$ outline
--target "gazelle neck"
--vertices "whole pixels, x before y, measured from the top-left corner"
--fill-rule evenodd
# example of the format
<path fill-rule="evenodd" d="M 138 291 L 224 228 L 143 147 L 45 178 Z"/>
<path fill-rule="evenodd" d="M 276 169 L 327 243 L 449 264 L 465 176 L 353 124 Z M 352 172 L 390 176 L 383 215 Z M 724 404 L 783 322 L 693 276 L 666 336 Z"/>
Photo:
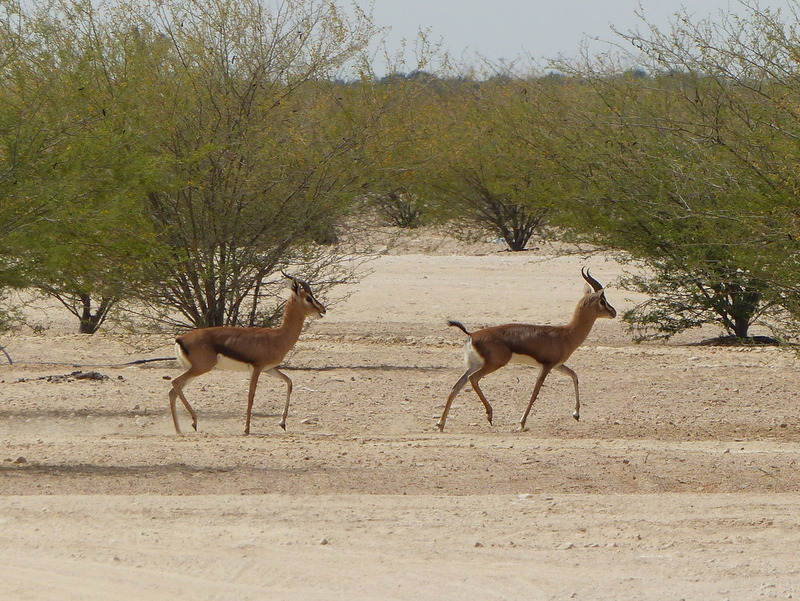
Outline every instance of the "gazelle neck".
<path fill-rule="evenodd" d="M 597 318 L 597 316 L 585 303 L 583 298 L 578 304 L 570 321 L 565 327 L 571 334 L 571 338 L 576 347 L 580 345 L 586 338 L 590 332 Z"/>
<path fill-rule="evenodd" d="M 296 301 L 296 297 L 292 296 L 286 303 L 284 310 L 282 323 L 278 330 L 285 333 L 291 338 L 298 339 L 302 330 L 306 315 L 303 309 L 299 307 Z"/>

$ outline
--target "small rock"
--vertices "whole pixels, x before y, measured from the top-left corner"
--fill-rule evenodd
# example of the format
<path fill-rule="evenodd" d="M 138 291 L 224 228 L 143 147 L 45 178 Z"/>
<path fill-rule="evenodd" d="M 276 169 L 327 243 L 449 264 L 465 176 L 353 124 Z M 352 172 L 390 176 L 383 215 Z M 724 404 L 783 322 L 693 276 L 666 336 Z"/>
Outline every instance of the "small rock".
<path fill-rule="evenodd" d="M 474 544 L 474 548 L 480 548 L 484 547 L 483 543 L 479 542 L 477 542 Z"/>
<path fill-rule="evenodd" d="M 27 463 L 27 459 L 23 456 L 19 456 L 15 461 L 14 459 L 14 463 L 19 464 L 25 464 Z"/>
<path fill-rule="evenodd" d="M 327 538 L 323 538 L 320 542 L 319 544 L 323 546 L 325 546 L 329 544 L 329 540 Z"/>

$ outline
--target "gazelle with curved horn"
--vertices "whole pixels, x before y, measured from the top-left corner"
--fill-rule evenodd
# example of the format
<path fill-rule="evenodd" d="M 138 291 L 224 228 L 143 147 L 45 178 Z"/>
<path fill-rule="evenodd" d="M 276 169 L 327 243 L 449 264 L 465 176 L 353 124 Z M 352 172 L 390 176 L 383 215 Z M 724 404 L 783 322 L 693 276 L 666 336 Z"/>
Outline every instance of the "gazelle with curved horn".
<path fill-rule="evenodd" d="M 226 326 L 202 328 L 190 331 L 176 339 L 176 354 L 179 361 L 187 370 L 172 381 L 172 387 L 169 392 L 170 408 L 176 433 L 181 433 L 176 412 L 176 400 L 178 396 L 191 415 L 193 428 L 197 431 L 197 415 L 183 393 L 183 387 L 190 381 L 216 367 L 226 369 L 250 369 L 250 377 L 245 429 L 244 434 L 249 435 L 253 401 L 259 377 L 262 372 L 281 379 L 287 384 L 287 392 L 284 410 L 279 424 L 285 431 L 292 386 L 292 380 L 276 368 L 293 347 L 299 337 L 306 317 L 315 315 L 322 317 L 327 310 L 314 296 L 309 283 L 281 271 L 283 275 L 291 280 L 291 295 L 284 308 L 283 321 L 280 327 L 276 328 Z"/>
<path fill-rule="evenodd" d="M 452 320 L 447 323 L 462 330 L 469 338 L 465 347 L 465 360 L 467 368 L 450 393 L 440 420 L 437 425 L 439 430 L 443 430 L 452 401 L 469 381 L 485 408 L 488 421 L 492 423 L 492 408 L 479 386 L 479 380 L 511 362 L 541 366 L 530 401 L 520 421 L 520 429 L 524 430 L 528 416 L 547 375 L 554 369 L 572 378 L 575 392 L 575 409 L 572 416 L 578 421 L 580 417 L 580 400 L 577 374 L 564 364 L 587 337 L 597 318 L 615 318 L 616 310 L 606 301 L 604 287 L 589 274 L 588 270 L 581 269 L 581 273 L 587 284 L 584 296 L 579 302 L 570 323 L 562 326 L 511 324 L 489 327 L 470 333 L 460 322 Z"/>

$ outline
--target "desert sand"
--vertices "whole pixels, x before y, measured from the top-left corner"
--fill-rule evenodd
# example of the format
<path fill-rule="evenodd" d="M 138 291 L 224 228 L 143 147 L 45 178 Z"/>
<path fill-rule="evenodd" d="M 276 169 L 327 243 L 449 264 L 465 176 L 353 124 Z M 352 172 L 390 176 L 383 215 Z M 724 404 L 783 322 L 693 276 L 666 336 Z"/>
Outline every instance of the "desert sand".
<path fill-rule="evenodd" d="M 250 437 L 243 436 L 247 375 L 217 370 L 196 381 L 185 391 L 198 413 L 198 432 L 192 431 L 186 411 L 180 413 L 184 435 L 174 434 L 167 401 L 169 379 L 181 373 L 174 361 L 124 366 L 125 361 L 171 356 L 174 335 L 135 333 L 112 327 L 90 338 L 72 333 L 76 326 L 55 309 L 33 314 L 42 327 L 0 337 L 15 363 L 0 368 L 0 600 L 472 600 L 739 600 L 800 598 L 800 419 L 797 408 L 798 356 L 784 349 L 711 347 L 692 344 L 719 332 L 693 332 L 669 343 L 634 344 L 621 319 L 600 321 L 568 363 L 581 376 L 582 420 L 574 421 L 572 381 L 555 372 L 548 378 L 523 433 L 516 427 L 534 384 L 536 368 L 511 365 L 483 380 L 482 386 L 494 407 L 494 426 L 486 422 L 482 405 L 469 387 L 456 399 L 443 432 L 435 427 L 447 395 L 462 372 L 463 333 L 445 324 L 452 317 L 472 328 L 511 322 L 566 323 L 583 291 L 582 265 L 607 286 L 607 298 L 620 312 L 640 300 L 613 285 L 623 268 L 608 255 L 559 255 L 546 246 L 514 255 L 491 243 L 464 244 L 437 233 L 423 231 L 367 265 L 360 284 L 336 291 L 327 316 L 310 324 L 286 362 L 294 387 L 286 433 L 278 427 L 285 390 L 279 379 L 261 379 Z M 77 379 L 74 371 L 95 371 L 105 379 Z"/>

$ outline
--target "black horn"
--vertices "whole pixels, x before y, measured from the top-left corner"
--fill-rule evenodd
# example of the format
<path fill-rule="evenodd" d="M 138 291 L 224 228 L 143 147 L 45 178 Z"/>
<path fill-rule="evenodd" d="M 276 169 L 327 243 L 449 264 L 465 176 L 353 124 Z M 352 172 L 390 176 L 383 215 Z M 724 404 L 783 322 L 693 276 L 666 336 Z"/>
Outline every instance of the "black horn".
<path fill-rule="evenodd" d="M 290 275 L 281 269 L 281 274 L 287 278 L 293 281 L 294 284 L 298 285 L 308 292 L 308 293 L 312 293 L 311 288 L 309 283 L 299 278 Z"/>
<path fill-rule="evenodd" d="M 591 276 L 588 269 L 582 268 L 581 273 L 583 278 L 593 289 L 596 292 L 604 288 L 596 279 Z"/>

